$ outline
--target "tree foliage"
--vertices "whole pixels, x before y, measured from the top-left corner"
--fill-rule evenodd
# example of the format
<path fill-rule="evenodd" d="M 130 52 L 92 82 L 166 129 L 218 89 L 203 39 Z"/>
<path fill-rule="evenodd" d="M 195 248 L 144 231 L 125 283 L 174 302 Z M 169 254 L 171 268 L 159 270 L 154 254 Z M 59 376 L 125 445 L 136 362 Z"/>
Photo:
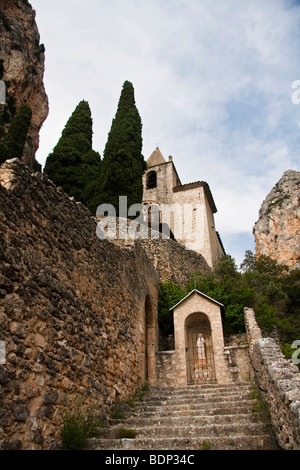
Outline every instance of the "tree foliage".
<path fill-rule="evenodd" d="M 195 273 L 182 291 L 181 298 L 175 298 L 178 302 L 194 288 L 223 304 L 225 312 L 223 324 L 225 334 L 234 334 L 244 332 L 244 308 L 249 307 L 254 309 L 259 326 L 267 335 L 276 329 L 282 345 L 288 351 L 288 345 L 300 337 L 300 269 L 290 271 L 284 266 L 278 264 L 270 258 L 262 256 L 256 260 L 252 252 L 247 251 L 240 272 L 230 256 L 222 258 L 213 273 L 208 276 L 203 276 L 199 273 Z M 160 290 L 159 309 L 159 322 L 164 332 L 171 333 L 169 326 L 172 321 L 170 313 L 165 312 L 175 304 L 171 295 L 174 289 L 174 284 L 169 282 L 163 284 Z"/>
<path fill-rule="evenodd" d="M 170 311 L 169 312 L 170 308 L 177 304 L 185 295 L 185 291 L 181 286 L 170 281 L 166 281 L 165 283 L 161 283 L 160 288 L 159 294 L 158 309 L 158 320 L 163 333 L 166 335 L 172 334 L 174 332 L 173 327 L 173 317 Z"/>
<path fill-rule="evenodd" d="M 23 105 L 10 124 L 6 133 L 4 127 L 6 122 L 5 117 L 6 110 L 7 106 L 2 106 L 0 113 L 0 139 L 1 137 L 0 146 L 0 164 L 4 162 L 8 159 L 15 158 L 21 159 L 23 152 L 32 116 L 32 111 L 30 107 L 26 105 Z"/>
<path fill-rule="evenodd" d="M 110 130 L 104 152 L 103 159 L 102 173 L 101 196 L 98 203 L 103 203 L 112 204 L 115 208 L 118 215 L 119 196 L 127 196 L 128 200 L 128 206 L 142 202 L 143 189 L 142 182 L 142 175 L 146 168 L 146 164 L 142 155 L 142 124 L 140 116 L 136 106 L 133 86 L 129 81 L 125 81 L 119 101 L 117 111 Z"/>
<path fill-rule="evenodd" d="M 84 204 L 93 212 L 95 212 L 95 201 L 98 192 L 101 164 L 100 156 L 98 152 L 94 151 L 92 147 L 93 127 L 91 112 L 88 102 L 83 100 L 78 105 L 69 119 L 56 146 L 47 158 L 44 171 L 52 180 L 57 186 L 61 186 L 68 195 L 73 197 Z"/>

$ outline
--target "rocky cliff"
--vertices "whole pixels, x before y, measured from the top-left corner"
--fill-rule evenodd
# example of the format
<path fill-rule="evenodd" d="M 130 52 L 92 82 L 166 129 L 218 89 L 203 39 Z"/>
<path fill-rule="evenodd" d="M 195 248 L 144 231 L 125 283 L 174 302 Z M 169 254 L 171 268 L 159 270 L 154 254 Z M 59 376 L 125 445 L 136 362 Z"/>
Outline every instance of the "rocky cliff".
<path fill-rule="evenodd" d="M 44 53 L 44 47 L 40 42 L 40 38 L 37 26 L 35 20 L 35 12 L 27 0 L 1 0 L 0 5 L 0 57 L 3 61 L 4 74 L 2 79 L 6 85 L 8 98 L 11 104 L 17 113 L 21 106 L 25 104 L 31 108 L 32 112 L 32 118 L 22 160 L 26 164 L 31 167 L 35 157 L 35 153 L 39 144 L 39 131 L 48 114 L 48 101 L 43 82 L 45 56 Z"/>
<path fill-rule="evenodd" d="M 284 173 L 282 177 L 265 199 L 260 209 L 259 218 L 254 227 L 253 233 L 254 233 L 256 245 L 256 256 L 266 255 L 278 262 L 278 263 L 285 264 L 291 268 L 300 268 L 300 172 L 289 170 Z"/>

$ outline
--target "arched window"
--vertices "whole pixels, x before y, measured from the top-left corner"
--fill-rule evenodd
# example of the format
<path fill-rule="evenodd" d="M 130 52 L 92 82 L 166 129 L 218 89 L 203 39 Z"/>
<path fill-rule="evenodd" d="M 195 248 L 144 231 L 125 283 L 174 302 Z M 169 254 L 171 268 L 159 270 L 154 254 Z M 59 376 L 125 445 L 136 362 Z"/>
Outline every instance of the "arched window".
<path fill-rule="evenodd" d="M 157 175 L 155 171 L 151 171 L 147 174 L 146 183 L 146 189 L 152 189 L 157 187 Z"/>

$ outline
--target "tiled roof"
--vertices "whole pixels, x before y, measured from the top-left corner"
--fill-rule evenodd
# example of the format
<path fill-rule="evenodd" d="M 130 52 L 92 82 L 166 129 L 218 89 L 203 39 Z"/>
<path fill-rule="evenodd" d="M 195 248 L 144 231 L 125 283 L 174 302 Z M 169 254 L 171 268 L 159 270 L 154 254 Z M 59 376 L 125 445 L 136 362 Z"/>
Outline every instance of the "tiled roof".
<path fill-rule="evenodd" d="M 147 161 L 148 168 L 149 167 L 150 167 L 158 165 L 164 163 L 166 163 L 166 161 L 163 156 L 159 148 L 157 147 L 153 153 L 151 155 Z"/>

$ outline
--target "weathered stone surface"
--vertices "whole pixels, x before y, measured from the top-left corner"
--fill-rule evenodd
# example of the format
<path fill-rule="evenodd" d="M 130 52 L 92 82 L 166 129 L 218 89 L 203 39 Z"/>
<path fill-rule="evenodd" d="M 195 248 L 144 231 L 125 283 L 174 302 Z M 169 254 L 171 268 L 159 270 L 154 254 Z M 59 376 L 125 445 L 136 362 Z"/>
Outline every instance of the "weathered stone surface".
<path fill-rule="evenodd" d="M 0 6 L 0 59 L 4 59 L 4 74 L 3 79 L 7 85 L 7 93 L 16 100 L 14 104 L 17 112 L 23 104 L 27 104 L 32 110 L 32 118 L 27 141 L 23 157 L 23 161 L 31 167 L 39 144 L 39 131 L 48 114 L 48 101 L 43 82 L 45 57 L 44 50 L 44 46 L 40 44 L 40 38 L 35 19 L 35 12 L 27 1 L 17 0 L 2 0 Z"/>
<path fill-rule="evenodd" d="M 220 237 L 215 228 L 214 215 L 217 211 L 209 186 L 206 182 L 200 181 L 182 185 L 171 155 L 166 162 L 158 147 L 147 161 L 147 169 L 143 176 L 143 203 L 147 209 L 145 219 L 153 225 L 165 229 L 169 228 L 177 241 L 183 246 L 202 255 L 210 267 L 214 267 L 225 253 Z"/>
<path fill-rule="evenodd" d="M 265 450 L 273 448 L 261 413 L 253 413 L 252 409 L 258 405 L 252 394 L 253 385 L 248 383 L 241 383 L 233 385 L 204 385 L 196 387 L 187 387 L 175 388 L 167 387 L 149 390 L 142 403 L 138 403 L 134 413 L 124 413 L 125 419 L 120 422 L 111 420 L 110 427 L 106 427 L 99 430 L 100 437 L 89 440 L 89 449 L 106 450 L 122 450 L 126 449 L 137 450 L 197 450 L 208 448 L 215 450 Z M 117 434 L 120 428 L 131 429 L 137 433 L 135 439 L 119 439 Z"/>
<path fill-rule="evenodd" d="M 96 217 L 97 223 L 97 233 L 100 238 L 104 237 L 121 247 L 133 247 L 137 238 L 160 276 L 161 282 L 169 280 L 181 285 L 185 286 L 190 277 L 196 272 L 201 273 L 203 276 L 211 274 L 212 270 L 203 256 L 199 253 L 188 249 L 176 241 L 169 238 L 155 230 L 148 228 L 148 225 L 128 219 L 123 218 L 101 217 Z"/>
<path fill-rule="evenodd" d="M 148 296 L 152 305 L 151 327 L 155 327 L 159 276 L 139 244 L 129 250 L 123 249 L 107 241 L 99 240 L 96 234 L 96 222 L 84 206 L 75 202 L 55 187 L 47 177 L 40 173 L 32 174 L 19 160 L 9 160 L 0 167 L 0 281 L 3 288 L 0 298 L 0 340 L 5 342 L 7 363 L 0 365 L 0 394 L 2 414 L 0 441 L 1 448 L 48 449 L 58 447 L 62 422 L 67 406 L 78 403 L 78 396 L 87 409 L 98 415 L 108 413 L 116 399 L 124 400 L 136 391 L 146 379 L 145 352 L 145 301 Z"/>
<path fill-rule="evenodd" d="M 276 440 L 279 446 L 286 450 L 300 450 L 300 375 L 298 367 L 284 357 L 278 346 L 272 338 L 264 338 L 258 334 L 259 328 L 256 323 L 254 313 L 252 309 L 245 309 L 245 320 L 247 332 L 249 339 L 251 360 L 257 379 L 260 388 L 270 413 L 272 425 Z"/>
<path fill-rule="evenodd" d="M 282 177 L 263 202 L 259 214 L 259 218 L 254 227 L 254 233 L 256 244 L 256 256 L 266 255 L 273 259 L 279 263 L 284 264 L 291 268 L 300 268 L 300 262 L 299 260 L 300 252 L 300 172 L 289 170 L 284 173 Z"/>

